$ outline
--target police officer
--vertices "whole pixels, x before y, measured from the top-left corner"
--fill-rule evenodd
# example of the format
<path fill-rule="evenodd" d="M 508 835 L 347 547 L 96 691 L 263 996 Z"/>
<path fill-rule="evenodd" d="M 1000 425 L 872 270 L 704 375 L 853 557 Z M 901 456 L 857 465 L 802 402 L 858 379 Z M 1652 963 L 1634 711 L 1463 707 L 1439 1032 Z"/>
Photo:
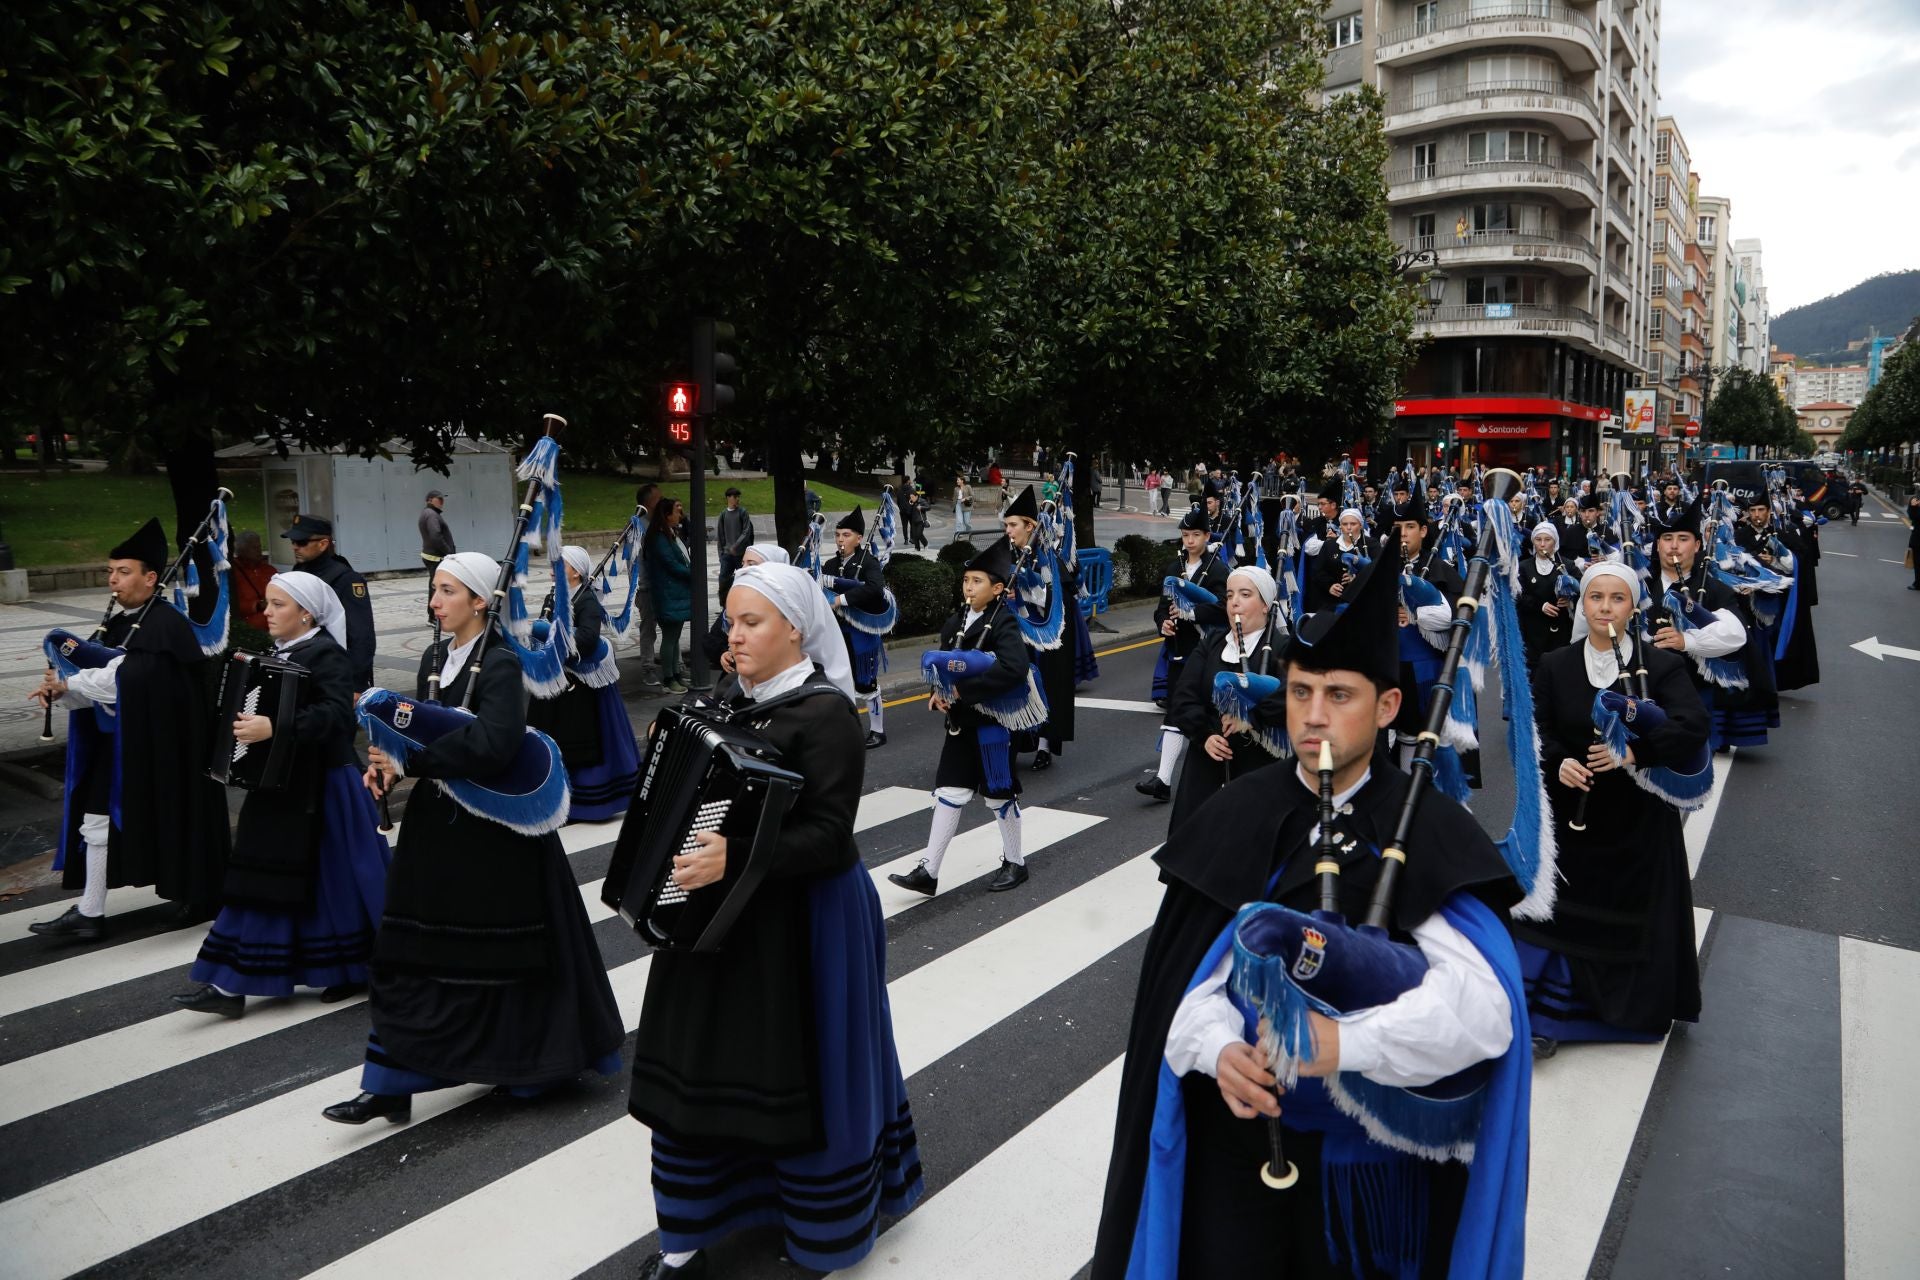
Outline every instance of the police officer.
<path fill-rule="evenodd" d="M 365 579 L 335 550 L 331 522 L 314 514 L 301 514 L 282 536 L 290 542 L 297 568 L 323 580 L 339 597 L 346 613 L 347 648 L 357 692 L 371 686 L 376 637 L 370 597 Z"/>

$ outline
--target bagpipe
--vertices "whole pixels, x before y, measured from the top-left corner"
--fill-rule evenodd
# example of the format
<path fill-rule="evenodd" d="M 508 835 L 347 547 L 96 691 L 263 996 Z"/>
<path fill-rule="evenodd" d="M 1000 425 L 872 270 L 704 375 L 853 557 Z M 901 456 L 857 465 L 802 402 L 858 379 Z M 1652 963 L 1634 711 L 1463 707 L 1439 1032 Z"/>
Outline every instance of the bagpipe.
<path fill-rule="evenodd" d="M 125 639 L 128 646 L 154 604 L 184 568 L 186 576 L 182 585 L 174 588 L 174 607 L 186 618 L 203 656 L 214 657 L 226 648 L 230 619 L 229 560 L 230 531 L 227 508 L 233 492 L 219 487 L 207 513 L 158 580 L 153 593 L 135 615 Z M 111 597 L 89 639 L 81 640 L 64 630 L 50 631 L 42 641 L 48 668 L 64 681 L 81 670 L 100 669 L 127 650 L 99 643 L 114 614 L 115 603 Z M 202 585 L 192 559 L 195 550 L 204 545 L 209 549 L 216 585 L 216 600 L 208 620 L 195 623 L 185 601 L 198 596 Z M 40 742 L 53 741 L 53 698 L 43 699 L 44 717 Z M 104 732 L 112 732 L 112 715 L 96 708 L 96 722 Z"/>
<path fill-rule="evenodd" d="M 568 661 L 576 657 L 572 635 L 571 592 L 561 589 L 567 580 L 562 554 L 564 505 L 559 480 L 560 448 L 556 433 L 567 425 L 565 419 L 551 412 L 543 417 L 543 434 L 515 472 L 528 486 L 517 510 L 515 526 L 492 597 L 496 611 L 504 604 L 501 634 L 519 662 L 529 695 L 546 700 L 564 691 L 568 682 Z M 543 546 L 555 586 L 551 616 L 540 619 L 545 625 L 537 629 L 527 606 L 526 590 L 532 553 Z M 476 645 L 470 670 L 477 677 L 490 631 L 488 627 Z M 462 705 L 472 699 L 475 681 L 470 679 Z"/>
<path fill-rule="evenodd" d="M 1519 477 L 1505 468 L 1488 472 L 1481 527 L 1452 624 L 1453 630 L 1410 769 L 1411 779 L 1390 838 L 1380 853 L 1378 874 L 1362 924 L 1351 925 L 1340 911 L 1331 753 L 1323 746 L 1320 762 L 1320 908 L 1309 913 L 1267 902 L 1244 907 L 1235 919 L 1229 993 L 1249 1020 L 1277 1078 L 1298 1103 L 1311 1081 L 1302 1085 L 1298 1069 L 1316 1061 L 1310 1014 L 1337 1019 L 1391 1002 L 1423 981 L 1430 965 L 1418 946 L 1392 940 L 1389 930 L 1398 877 L 1408 857 L 1411 833 L 1424 796 L 1435 784 L 1435 758 L 1471 629 L 1492 612 L 1516 771 L 1515 823 L 1498 845 L 1527 896 L 1512 914 L 1533 920 L 1551 916 L 1554 893 L 1553 840 L 1534 727 L 1533 705 L 1517 634 L 1515 528 L 1505 499 L 1519 490 Z M 1335 1109 L 1358 1122 L 1375 1142 L 1432 1161 L 1471 1161 L 1493 1064 L 1484 1062 L 1432 1085 L 1406 1088 L 1381 1085 L 1355 1073 L 1334 1073 L 1318 1083 Z M 1278 1188 L 1290 1185 L 1276 1120 L 1269 1129 L 1270 1158 L 1260 1168 L 1263 1182 Z"/>
<path fill-rule="evenodd" d="M 1257 672 L 1250 670 L 1250 659 L 1241 625 L 1236 618 L 1234 625 L 1236 643 L 1242 653 L 1241 670 L 1216 672 L 1212 690 L 1213 703 L 1235 732 L 1244 733 L 1276 759 L 1291 756 L 1291 746 L 1284 725 L 1267 725 L 1260 722 L 1258 712 L 1259 705 L 1278 695 L 1282 687 L 1281 680 L 1263 669 Z M 1271 643 L 1273 618 L 1271 613 L 1263 638 Z"/>
<path fill-rule="evenodd" d="M 283 658 L 234 652 L 223 669 L 216 699 L 206 773 L 217 782 L 249 790 L 282 791 L 289 780 L 297 745 L 291 730 L 302 686 L 311 674 L 305 667 Z M 237 740 L 233 727 L 237 716 L 265 714 L 278 730 L 261 744 Z"/>
<path fill-rule="evenodd" d="M 635 606 L 643 564 L 641 541 L 648 513 L 636 494 L 636 506 L 625 527 L 588 577 L 603 607 L 610 602 L 619 583 L 624 580 L 627 590 L 625 602 L 617 613 L 609 610 L 609 626 L 616 635 L 624 638 L 629 634 L 637 616 Z"/>
<path fill-rule="evenodd" d="M 1630 741 L 1655 731 L 1667 722 L 1667 715 L 1650 696 L 1643 638 L 1635 640 L 1638 665 L 1630 676 L 1623 660 L 1612 627 L 1608 628 L 1625 693 L 1609 689 L 1596 691 L 1592 712 L 1597 738 L 1616 765 L 1625 768 L 1636 785 L 1687 813 L 1703 807 L 1714 783 L 1712 744 L 1705 740 L 1690 759 L 1676 766 L 1630 766 L 1626 757 Z"/>
<path fill-rule="evenodd" d="M 872 612 L 859 609 L 850 604 L 835 605 L 836 598 L 863 589 L 866 584 L 858 578 L 821 577 L 820 582 L 830 604 L 851 630 L 864 636 L 877 638 L 892 633 L 898 621 L 898 604 L 891 587 L 883 586 L 884 603 L 880 610 Z M 863 547 L 879 564 L 883 571 L 889 566 L 899 528 L 899 512 L 891 485 L 886 485 L 876 515 L 863 540 Z M 880 649 L 880 659 L 884 665 L 884 651 Z M 881 649 L 876 642 L 872 648 Z"/>
<path fill-rule="evenodd" d="M 776 850 L 781 824 L 806 781 L 781 765 L 777 751 L 761 737 L 735 721 L 724 705 L 698 701 L 661 709 L 651 728 L 645 766 L 621 828 L 601 891 L 602 901 L 621 915 L 650 945 L 665 950 L 715 952 L 768 872 Z M 718 882 L 689 891 L 673 879 L 673 859 L 696 849 L 696 835 L 717 831 L 728 839 L 725 873 Z"/>
<path fill-rule="evenodd" d="M 920 665 L 930 693 L 950 703 L 961 700 L 960 683 L 987 675 L 995 666 L 996 654 L 984 649 L 928 650 L 921 654 Z M 1007 731 L 1036 730 L 1047 721 L 1049 710 L 1043 688 L 1038 681 L 1032 665 L 1028 664 L 1023 685 L 1000 695 L 969 704 Z M 949 733 L 958 732 L 949 721 Z M 995 610 L 1004 607 L 996 602 Z"/>
<path fill-rule="evenodd" d="M 552 670 L 564 688 L 564 657 L 570 642 L 570 600 L 567 592 L 556 591 L 554 615 L 542 639 L 518 643 L 503 619 L 488 616 L 473 647 L 462 703 L 454 708 L 439 702 L 442 639 L 438 620 L 429 657 L 428 697 L 425 701 L 374 686 L 357 698 L 356 713 L 372 744 L 388 756 L 402 775 L 409 756 L 473 722 L 470 706 L 496 621 L 507 644 L 517 652 L 528 688 L 551 683 L 534 675 Z M 463 810 L 526 835 L 546 834 L 564 825 L 571 804 L 568 779 L 558 747 L 545 733 L 526 727 L 514 759 L 502 773 L 483 779 L 434 779 L 435 784 Z M 516 600 L 525 622 L 525 575 L 533 530 L 543 530 L 549 539 L 556 581 L 565 582 L 560 552 L 560 502 L 557 479 L 558 444 L 554 433 L 566 423 L 558 414 L 546 414 L 543 436 L 517 471 L 529 483 L 490 600 L 494 609 Z M 384 831 L 392 829 L 385 790 L 381 792 Z"/>

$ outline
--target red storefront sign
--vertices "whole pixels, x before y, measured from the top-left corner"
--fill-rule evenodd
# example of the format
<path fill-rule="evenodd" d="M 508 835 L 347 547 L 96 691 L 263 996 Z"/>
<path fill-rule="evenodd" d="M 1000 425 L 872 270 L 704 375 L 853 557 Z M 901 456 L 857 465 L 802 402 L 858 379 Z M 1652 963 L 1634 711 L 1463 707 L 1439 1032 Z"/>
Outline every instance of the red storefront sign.
<path fill-rule="evenodd" d="M 1476 419 L 1460 418 L 1455 420 L 1455 438 L 1460 441 L 1526 439 L 1531 440 L 1547 440 L 1552 438 L 1552 423 L 1543 419 Z"/>
<path fill-rule="evenodd" d="M 1395 416 L 1517 415 L 1572 418 L 1583 421 L 1602 422 L 1610 417 L 1611 409 L 1565 401 L 1532 397 L 1475 396 L 1460 398 L 1395 400 Z"/>

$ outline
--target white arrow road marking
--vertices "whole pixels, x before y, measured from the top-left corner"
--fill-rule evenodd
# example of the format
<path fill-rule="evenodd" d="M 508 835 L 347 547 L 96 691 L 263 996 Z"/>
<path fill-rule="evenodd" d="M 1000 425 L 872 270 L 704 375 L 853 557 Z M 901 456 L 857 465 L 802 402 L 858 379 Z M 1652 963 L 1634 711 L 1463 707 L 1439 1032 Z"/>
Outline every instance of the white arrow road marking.
<path fill-rule="evenodd" d="M 1889 655 L 1916 661 L 1920 661 L 1920 650 L 1910 649 L 1884 644 L 1878 641 L 1877 637 L 1870 637 L 1865 640 L 1851 645 L 1850 648 L 1857 650 L 1879 661 L 1884 661 L 1885 656 Z"/>

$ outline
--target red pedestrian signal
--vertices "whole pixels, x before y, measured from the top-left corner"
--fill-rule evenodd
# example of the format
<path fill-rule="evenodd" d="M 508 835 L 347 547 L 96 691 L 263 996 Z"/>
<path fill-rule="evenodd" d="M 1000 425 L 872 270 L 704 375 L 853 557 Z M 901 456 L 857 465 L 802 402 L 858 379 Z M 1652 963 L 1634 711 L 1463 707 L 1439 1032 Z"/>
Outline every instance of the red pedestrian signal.
<path fill-rule="evenodd" d="M 666 391 L 666 407 L 668 415 L 672 417 L 691 417 L 695 412 L 697 405 L 697 387 L 691 383 L 676 382 L 667 384 Z"/>

